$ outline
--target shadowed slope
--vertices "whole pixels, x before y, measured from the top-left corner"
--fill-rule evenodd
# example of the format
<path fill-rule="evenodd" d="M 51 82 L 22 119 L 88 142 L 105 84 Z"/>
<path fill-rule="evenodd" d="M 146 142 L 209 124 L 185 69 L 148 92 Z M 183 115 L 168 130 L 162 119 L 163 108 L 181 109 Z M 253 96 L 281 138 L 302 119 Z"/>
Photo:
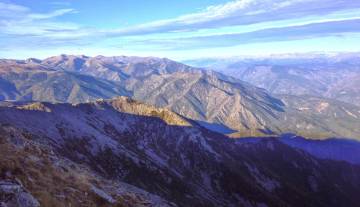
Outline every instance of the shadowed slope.
<path fill-rule="evenodd" d="M 40 149 L 49 148 L 60 158 L 69 159 L 75 165 L 83 165 L 100 177 L 101 181 L 97 186 L 107 192 L 113 198 L 119 197 L 107 190 L 101 182 L 125 182 L 136 186 L 182 206 L 256 206 L 264 204 L 268 206 L 355 206 L 360 202 L 357 195 L 360 190 L 357 184 L 360 180 L 360 167 L 342 162 L 321 160 L 299 150 L 295 150 L 276 140 L 270 138 L 251 143 L 243 143 L 210 131 L 165 109 L 157 109 L 122 97 L 112 100 L 101 100 L 97 102 L 73 105 L 67 104 L 32 103 L 8 103 L 0 108 L 0 121 L 2 132 L 2 140 L 10 140 L 11 145 L 18 145 L 20 152 L 23 141 L 37 143 Z M 63 202 L 62 197 L 53 199 Z M 339 187 L 333 188 L 334 182 Z M 109 201 L 104 202 L 110 205 Z"/>

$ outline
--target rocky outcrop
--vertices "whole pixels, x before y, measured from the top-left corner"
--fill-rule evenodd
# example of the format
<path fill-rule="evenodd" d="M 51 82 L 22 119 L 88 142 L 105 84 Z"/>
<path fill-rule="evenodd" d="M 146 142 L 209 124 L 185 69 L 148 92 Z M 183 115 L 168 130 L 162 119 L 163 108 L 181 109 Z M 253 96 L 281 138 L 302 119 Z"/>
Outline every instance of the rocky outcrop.
<path fill-rule="evenodd" d="M 15 181 L 12 181 L 0 180 L 0 206 L 3 207 L 39 207 L 40 205 L 38 201 L 28 192 L 25 190 L 23 186 Z"/>
<path fill-rule="evenodd" d="M 191 124 L 183 117 L 165 108 L 160 108 L 156 107 L 136 101 L 128 97 L 121 96 L 108 100 L 99 100 L 94 103 L 101 105 L 103 104 L 114 108 L 115 109 L 120 112 L 124 112 L 133 114 L 138 115 L 146 116 L 157 117 L 161 119 L 170 125 L 185 126 L 190 126 Z"/>

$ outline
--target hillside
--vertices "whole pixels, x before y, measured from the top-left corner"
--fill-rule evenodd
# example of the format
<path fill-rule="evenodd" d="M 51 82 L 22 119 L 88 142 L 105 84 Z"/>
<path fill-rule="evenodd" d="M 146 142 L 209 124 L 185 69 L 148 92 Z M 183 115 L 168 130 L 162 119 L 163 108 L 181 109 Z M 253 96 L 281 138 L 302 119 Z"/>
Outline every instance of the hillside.
<path fill-rule="evenodd" d="M 16 103 L 5 103 L 0 109 L 1 155 L 10 158 L 1 163 L 1 178 L 16 185 L 20 185 L 42 205 L 50 205 L 56 203 L 59 207 L 66 203 L 79 206 L 125 206 L 137 203 L 141 206 L 256 206 L 262 205 L 271 206 L 356 206 L 359 202 L 358 198 L 360 175 L 360 166 L 331 160 L 322 160 L 300 150 L 295 150 L 273 138 L 244 142 L 227 138 L 222 135 L 209 131 L 192 121 L 184 119 L 170 111 L 135 102 L 127 98 L 121 97 L 111 100 L 103 100 L 82 104 Z M 75 199 L 77 194 L 89 195 L 87 199 Z M 8 151 L 16 152 L 5 156 Z M 335 182 L 338 188 L 331 188 Z"/>

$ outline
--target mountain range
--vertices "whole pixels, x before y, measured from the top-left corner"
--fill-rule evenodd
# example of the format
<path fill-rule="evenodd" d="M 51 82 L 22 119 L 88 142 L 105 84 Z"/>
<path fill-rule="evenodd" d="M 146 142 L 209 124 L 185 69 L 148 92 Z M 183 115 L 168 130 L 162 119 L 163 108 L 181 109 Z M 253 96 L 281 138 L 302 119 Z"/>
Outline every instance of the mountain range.
<path fill-rule="evenodd" d="M 275 95 L 263 89 L 241 80 L 221 73 L 192 67 L 165 58 L 154 58 L 128 57 L 124 56 L 112 57 L 98 56 L 94 57 L 66 55 L 62 55 L 40 60 L 35 59 L 21 60 L 0 60 L 0 98 L 4 100 L 25 101 L 41 101 L 67 103 L 80 103 L 95 100 L 99 98 L 111 98 L 117 96 L 127 96 L 154 106 L 167 108 L 182 116 L 196 121 L 204 127 L 233 137 L 256 136 L 271 136 L 286 133 L 293 133 L 311 138 L 322 138 L 335 137 L 360 139 L 360 108 L 353 104 L 346 104 L 340 101 L 329 98 L 310 95 Z"/>
<path fill-rule="evenodd" d="M 233 207 L 299 207 L 358 206 L 360 187 L 360 106 L 343 97 L 349 95 L 356 99 L 356 81 L 348 77 L 357 77 L 357 60 L 351 56 L 343 56 L 331 59 L 327 56 L 282 56 L 265 60 L 247 60 L 243 62 L 221 63 L 222 69 L 209 60 L 207 62 L 215 71 L 205 67 L 193 67 L 164 58 L 118 56 L 114 57 L 61 55 L 41 60 L 32 58 L 25 60 L 0 59 L 0 206 L 38 207 L 42 206 L 61 207 L 70 206 L 173 207 L 177 206 L 204 207 L 220 206 Z M 243 73 L 230 73 L 231 69 L 239 70 L 238 64 L 245 67 Z M 334 88 L 325 93 L 319 89 L 321 85 Z M 343 96 L 331 95 L 336 88 Z M 264 86 L 272 81 L 276 84 L 269 88 Z M 341 66 L 344 70 L 342 75 L 336 72 Z M 340 80 L 347 81 L 347 87 L 341 85 Z M 330 75 L 322 78 L 321 73 Z"/>
<path fill-rule="evenodd" d="M 308 54 L 290 54 L 276 55 L 265 57 L 255 57 L 209 58 L 199 59 L 184 61 L 187 63 L 199 67 L 209 68 L 251 83 L 259 87 L 267 89 L 271 94 L 302 95 L 309 95 L 330 98 L 360 106 L 360 53 L 332 53 L 328 54 L 314 53 Z"/>

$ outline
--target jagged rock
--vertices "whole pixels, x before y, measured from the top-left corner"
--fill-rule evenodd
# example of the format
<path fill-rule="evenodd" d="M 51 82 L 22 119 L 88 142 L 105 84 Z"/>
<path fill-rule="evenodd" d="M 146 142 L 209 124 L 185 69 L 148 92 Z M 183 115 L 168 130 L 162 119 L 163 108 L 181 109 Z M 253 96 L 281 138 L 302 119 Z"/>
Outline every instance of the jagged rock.
<path fill-rule="evenodd" d="M 29 193 L 24 189 L 22 185 L 16 182 L 12 181 L 7 181 L 1 180 L 0 183 L 0 206 L 3 207 L 39 207 L 40 205 L 38 201 Z"/>

